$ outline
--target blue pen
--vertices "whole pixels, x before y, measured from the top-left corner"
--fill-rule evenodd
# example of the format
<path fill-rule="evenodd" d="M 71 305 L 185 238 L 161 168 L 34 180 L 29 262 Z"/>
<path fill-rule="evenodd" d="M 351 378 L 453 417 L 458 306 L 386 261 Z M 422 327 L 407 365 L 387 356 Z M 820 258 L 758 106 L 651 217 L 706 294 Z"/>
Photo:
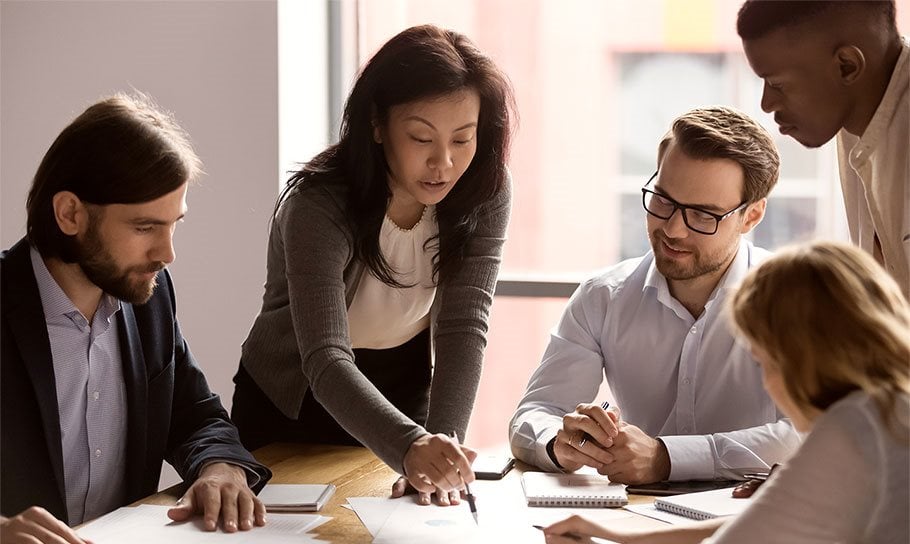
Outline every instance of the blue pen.
<path fill-rule="evenodd" d="M 583 447 L 587 441 L 590 437 L 587 433 L 584 433 L 584 434 L 578 445 L 579 448 Z M 608 410 L 610 406 L 609 402 L 605 400 L 602 404 L 601 406 L 604 411 Z"/>

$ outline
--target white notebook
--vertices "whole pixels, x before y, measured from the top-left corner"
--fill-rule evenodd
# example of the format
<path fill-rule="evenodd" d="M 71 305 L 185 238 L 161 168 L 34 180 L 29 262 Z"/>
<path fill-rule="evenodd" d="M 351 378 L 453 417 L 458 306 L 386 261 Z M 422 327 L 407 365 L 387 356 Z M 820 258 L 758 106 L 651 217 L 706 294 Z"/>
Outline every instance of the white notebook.
<path fill-rule="evenodd" d="M 749 506 L 751 500 L 747 498 L 732 498 L 732 488 L 721 489 L 656 498 L 653 505 L 658 509 L 698 520 L 702 520 L 739 514 Z"/>
<path fill-rule="evenodd" d="M 628 497 L 624 485 L 610 482 L 606 476 L 587 474 L 565 474 L 557 473 L 525 472 L 522 476 L 522 486 L 529 506 L 616 507 L 620 507 L 628 504 Z"/>
<path fill-rule="evenodd" d="M 258 496 L 265 506 L 268 512 L 303 512 L 320 510 L 335 492 L 335 486 L 331 484 L 267 484 L 261 491 Z"/>

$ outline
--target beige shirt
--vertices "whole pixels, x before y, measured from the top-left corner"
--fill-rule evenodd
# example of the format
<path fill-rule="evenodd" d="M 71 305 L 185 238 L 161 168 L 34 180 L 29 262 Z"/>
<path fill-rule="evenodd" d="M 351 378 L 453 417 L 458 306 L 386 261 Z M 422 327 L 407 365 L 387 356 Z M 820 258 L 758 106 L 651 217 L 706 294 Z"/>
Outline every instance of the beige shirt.
<path fill-rule="evenodd" d="M 842 129 L 837 136 L 838 161 L 847 218 L 852 241 L 874 256 L 897 281 L 905 295 L 910 297 L 910 44 L 905 37 L 901 53 L 884 96 L 862 137 L 857 137 Z M 878 239 L 878 248 L 875 241 L 876 235 Z"/>

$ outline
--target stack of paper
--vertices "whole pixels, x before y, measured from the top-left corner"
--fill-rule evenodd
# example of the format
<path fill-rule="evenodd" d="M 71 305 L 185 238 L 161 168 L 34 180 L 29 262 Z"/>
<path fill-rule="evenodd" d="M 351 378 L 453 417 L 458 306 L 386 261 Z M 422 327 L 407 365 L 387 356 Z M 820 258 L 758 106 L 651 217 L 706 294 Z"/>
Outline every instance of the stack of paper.
<path fill-rule="evenodd" d="M 159 544 L 163 542 L 177 542 L 191 544 L 222 544 L 229 541 L 238 544 L 268 543 L 273 544 L 294 544 L 323 542 L 304 534 L 332 519 L 324 516 L 311 514 L 275 514 L 267 516 L 267 525 L 249 530 L 226 533 L 219 529 L 214 532 L 204 530 L 202 516 L 197 516 L 186 522 L 174 522 L 167 517 L 168 506 L 142 505 L 135 507 L 123 507 L 91 522 L 77 531 L 82 538 L 90 540 L 95 544 Z"/>
<path fill-rule="evenodd" d="M 258 495 L 259 499 L 264 503 L 268 512 L 298 512 L 319 511 L 334 494 L 336 487 L 331 484 L 267 484 Z"/>

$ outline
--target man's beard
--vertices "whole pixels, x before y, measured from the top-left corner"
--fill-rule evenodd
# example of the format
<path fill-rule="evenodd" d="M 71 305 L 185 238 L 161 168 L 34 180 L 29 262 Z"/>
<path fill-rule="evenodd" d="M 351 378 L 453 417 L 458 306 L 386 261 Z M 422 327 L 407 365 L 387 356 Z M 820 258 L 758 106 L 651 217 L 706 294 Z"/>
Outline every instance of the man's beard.
<path fill-rule="evenodd" d="M 703 257 L 700 252 L 693 250 L 691 255 L 694 262 L 690 265 L 682 265 L 674 260 L 666 259 L 657 247 L 666 237 L 653 231 L 650 237 L 656 266 L 660 273 L 669 280 L 681 281 L 688 280 L 711 274 L 725 267 L 730 259 L 730 255 L 723 255 L 717 253 Z"/>
<path fill-rule="evenodd" d="M 133 304 L 143 304 L 149 300 L 157 285 L 157 277 L 153 277 L 151 281 L 144 281 L 140 279 L 131 279 L 131 274 L 138 273 L 158 272 L 166 266 L 164 262 L 157 262 L 142 266 L 131 267 L 124 270 L 118 267 L 113 257 L 105 246 L 98 232 L 96 221 L 92 220 L 85 234 L 84 241 L 76 243 L 77 262 L 88 279 L 106 293 L 120 300 Z"/>

